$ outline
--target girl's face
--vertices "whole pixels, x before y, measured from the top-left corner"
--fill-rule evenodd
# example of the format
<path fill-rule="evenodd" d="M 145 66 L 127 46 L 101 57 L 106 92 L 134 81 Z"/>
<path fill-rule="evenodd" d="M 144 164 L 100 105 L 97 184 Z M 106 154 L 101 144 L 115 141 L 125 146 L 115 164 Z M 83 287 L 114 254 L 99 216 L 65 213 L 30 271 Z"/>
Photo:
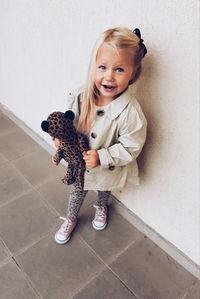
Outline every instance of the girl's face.
<path fill-rule="evenodd" d="M 110 44 L 104 43 L 99 49 L 97 54 L 96 67 L 94 78 L 95 85 L 99 92 L 100 99 L 104 100 L 107 103 L 111 102 L 116 96 L 125 90 L 128 86 L 130 80 L 134 77 L 135 71 L 133 63 L 133 57 L 131 53 L 126 49 L 119 49 L 116 51 Z"/>

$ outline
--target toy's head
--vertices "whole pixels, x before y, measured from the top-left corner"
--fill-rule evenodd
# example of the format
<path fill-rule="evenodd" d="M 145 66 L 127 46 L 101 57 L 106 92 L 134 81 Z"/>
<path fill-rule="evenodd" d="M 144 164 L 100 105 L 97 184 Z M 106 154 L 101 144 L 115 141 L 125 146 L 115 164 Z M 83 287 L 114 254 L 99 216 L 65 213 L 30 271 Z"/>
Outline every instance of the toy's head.
<path fill-rule="evenodd" d="M 64 113 L 60 112 L 55 112 L 51 113 L 45 121 L 42 121 L 41 126 L 42 130 L 48 133 L 51 137 L 61 139 L 65 137 L 67 136 L 65 135 L 70 135 L 70 132 L 74 131 L 73 123 L 74 117 L 74 113 L 70 110 L 69 110 Z"/>

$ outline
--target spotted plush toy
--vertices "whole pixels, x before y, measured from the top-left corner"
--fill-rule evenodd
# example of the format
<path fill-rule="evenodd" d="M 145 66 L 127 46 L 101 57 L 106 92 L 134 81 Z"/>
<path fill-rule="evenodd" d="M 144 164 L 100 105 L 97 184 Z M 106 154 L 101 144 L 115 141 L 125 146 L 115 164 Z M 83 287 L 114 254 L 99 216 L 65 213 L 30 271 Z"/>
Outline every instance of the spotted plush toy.
<path fill-rule="evenodd" d="M 76 182 L 80 188 L 83 188 L 84 184 L 85 161 L 83 159 L 83 151 L 88 150 L 88 142 L 86 136 L 76 130 L 73 124 L 74 114 L 70 109 L 64 113 L 60 112 L 54 112 L 49 115 L 47 119 L 41 123 L 41 127 L 43 131 L 47 132 L 51 137 L 60 139 L 61 144 L 57 149 L 56 153 L 53 157 L 54 164 L 58 165 L 62 158 L 68 163 L 67 172 L 65 176 L 62 180 L 62 182 L 69 185 Z"/>

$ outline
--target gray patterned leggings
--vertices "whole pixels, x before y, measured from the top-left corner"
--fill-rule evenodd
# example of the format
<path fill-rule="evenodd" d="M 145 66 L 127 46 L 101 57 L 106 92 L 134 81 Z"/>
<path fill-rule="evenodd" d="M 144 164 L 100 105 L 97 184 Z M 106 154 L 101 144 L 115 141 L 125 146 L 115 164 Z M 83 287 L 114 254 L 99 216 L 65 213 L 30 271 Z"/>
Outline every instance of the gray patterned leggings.
<path fill-rule="evenodd" d="M 69 200 L 68 207 L 68 212 L 67 217 L 72 219 L 78 217 L 78 214 L 81 207 L 84 199 L 87 193 L 87 191 L 86 190 L 82 190 L 79 186 L 78 188 L 76 183 L 75 183 L 71 185 Z M 110 191 L 98 191 L 97 205 L 99 206 L 106 207 L 108 203 L 108 200 L 110 195 Z"/>

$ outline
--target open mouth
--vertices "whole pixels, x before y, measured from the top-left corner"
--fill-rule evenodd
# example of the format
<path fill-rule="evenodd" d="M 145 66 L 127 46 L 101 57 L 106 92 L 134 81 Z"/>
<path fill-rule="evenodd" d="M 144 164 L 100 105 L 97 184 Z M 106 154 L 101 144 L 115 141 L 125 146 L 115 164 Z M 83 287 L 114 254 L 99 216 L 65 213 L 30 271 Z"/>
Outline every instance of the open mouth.
<path fill-rule="evenodd" d="M 103 84 L 102 87 L 103 85 L 104 89 L 108 90 L 112 90 L 117 87 L 115 86 L 107 85 Z"/>

